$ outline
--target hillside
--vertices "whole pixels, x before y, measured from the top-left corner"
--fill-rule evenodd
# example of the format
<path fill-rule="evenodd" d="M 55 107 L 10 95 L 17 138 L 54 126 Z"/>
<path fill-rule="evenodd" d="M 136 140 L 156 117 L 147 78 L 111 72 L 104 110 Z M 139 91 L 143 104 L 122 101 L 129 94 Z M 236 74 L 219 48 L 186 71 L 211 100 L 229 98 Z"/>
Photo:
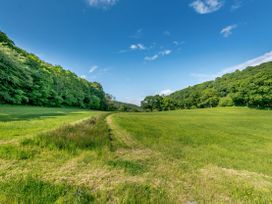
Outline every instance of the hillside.
<path fill-rule="evenodd" d="M 148 96 L 142 103 L 143 108 L 147 110 L 164 110 L 175 109 L 198 108 L 202 108 L 222 106 L 243 106 L 265 108 L 272 108 L 272 62 L 267 63 L 254 67 L 249 67 L 241 71 L 238 70 L 232 73 L 224 75 L 212 81 L 205 82 L 200 84 L 183 89 L 174 93 L 169 96 Z"/>
<path fill-rule="evenodd" d="M 63 69 L 61 66 L 54 66 L 43 61 L 33 54 L 31 54 L 15 46 L 14 42 L 7 37 L 5 33 L 0 32 L 0 76 L 1 80 L 0 87 L 0 104 L 22 104 L 44 106 L 70 106 L 101 110 L 106 110 L 108 106 L 107 96 L 103 90 L 102 86 L 98 83 L 94 82 L 90 82 L 77 76 L 77 75 L 68 70 Z"/>

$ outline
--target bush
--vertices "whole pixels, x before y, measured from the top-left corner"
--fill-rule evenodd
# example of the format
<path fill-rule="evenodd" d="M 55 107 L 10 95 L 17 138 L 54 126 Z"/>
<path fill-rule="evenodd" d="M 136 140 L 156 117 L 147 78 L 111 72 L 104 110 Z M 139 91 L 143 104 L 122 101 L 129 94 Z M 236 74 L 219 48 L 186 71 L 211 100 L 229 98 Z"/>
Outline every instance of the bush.
<path fill-rule="evenodd" d="M 219 102 L 219 106 L 222 107 L 229 107 L 234 105 L 234 103 L 231 97 L 227 96 L 228 97 L 221 98 Z"/>

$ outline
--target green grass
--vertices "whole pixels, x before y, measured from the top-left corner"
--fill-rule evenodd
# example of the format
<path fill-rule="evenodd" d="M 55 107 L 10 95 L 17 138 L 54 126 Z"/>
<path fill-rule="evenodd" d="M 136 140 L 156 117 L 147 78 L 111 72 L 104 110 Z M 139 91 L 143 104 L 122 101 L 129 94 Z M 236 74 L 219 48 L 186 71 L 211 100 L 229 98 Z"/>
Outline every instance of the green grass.
<path fill-rule="evenodd" d="M 267 174 L 272 176 L 272 171 L 271 167 L 272 159 L 272 111 L 264 111 L 241 108 L 219 108 L 217 109 L 210 109 L 183 111 L 178 111 L 159 113 L 148 114 L 144 113 L 140 114 L 119 114 L 114 116 L 114 119 L 118 125 L 132 134 L 137 141 L 157 151 L 176 159 L 182 159 L 189 162 L 195 161 L 191 164 L 193 168 L 198 168 L 210 163 L 227 168 L 231 168 L 242 169 Z"/>
<path fill-rule="evenodd" d="M 75 152 L 81 149 L 95 149 L 93 148 L 101 149 L 102 147 L 107 145 L 110 146 L 109 131 L 107 124 L 104 121 L 107 115 L 108 114 L 102 114 L 96 117 L 93 117 L 80 123 L 72 125 L 66 125 L 52 131 L 47 132 L 39 135 L 32 141 L 28 139 L 22 141 L 22 144 L 36 144 L 44 148 L 56 148 L 60 150 L 67 150 L 71 152 Z"/>
<path fill-rule="evenodd" d="M 123 113 L 114 115 L 113 120 L 120 128 L 124 130 L 140 144 L 153 151 L 161 154 L 164 159 L 170 161 L 177 168 L 176 177 L 183 180 L 182 174 L 187 175 L 186 182 L 192 182 L 193 187 L 190 193 L 184 193 L 184 197 L 187 194 L 195 200 L 209 202 L 213 200 L 220 202 L 228 200 L 250 202 L 257 201 L 263 203 L 267 203 L 272 201 L 272 112 L 263 110 L 257 110 L 245 108 L 218 108 L 214 109 L 190 110 L 166 112 L 130 114 Z M 179 186 L 186 189 L 188 184 L 184 184 Z M 152 165 L 162 165 L 158 162 L 154 161 Z M 215 192 L 207 192 L 204 188 L 213 190 Z M 257 183 L 252 184 L 252 179 Z"/>
<path fill-rule="evenodd" d="M 56 185 L 46 182 L 42 181 L 31 176 L 26 176 L 26 178 L 20 179 L 10 180 L 0 183 L 0 190 L 2 193 L 0 196 L 0 203 L 10 203 L 8 202 L 16 203 L 38 203 L 42 204 L 53 203 L 87 203 L 85 204 L 91 203 L 94 199 L 90 191 L 84 188 L 75 188 L 68 185 L 62 184 L 56 184 Z"/>
<path fill-rule="evenodd" d="M 21 106 L 0 105 L 0 144 L 2 140 L 16 139 L 16 137 L 21 137 L 32 136 L 38 133 L 56 128 L 61 125 L 69 123 L 88 118 L 95 115 L 99 114 L 99 112 L 82 110 L 83 109 L 67 108 L 45 108 L 41 107 Z"/>
<path fill-rule="evenodd" d="M 111 113 L 96 112 L 72 109 L 45 108 L 14 106 L 0 106 L 0 203 L 154 203 L 272 203 L 272 111 L 243 108 L 224 108 L 147 113 Z"/>

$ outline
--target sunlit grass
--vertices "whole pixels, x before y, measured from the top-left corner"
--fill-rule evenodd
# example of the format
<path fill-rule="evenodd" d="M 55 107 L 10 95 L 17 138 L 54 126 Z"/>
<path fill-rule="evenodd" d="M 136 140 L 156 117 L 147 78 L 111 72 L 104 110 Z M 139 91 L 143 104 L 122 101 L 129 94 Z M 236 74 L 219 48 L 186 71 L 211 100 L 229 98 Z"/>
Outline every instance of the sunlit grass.
<path fill-rule="evenodd" d="M 92 111 L 88 111 L 80 109 L 70 108 L 46 108 L 40 107 L 22 106 L 18 106 L 0 105 L 0 141 L 14 139 L 27 136 L 32 136 L 38 133 L 56 128 L 61 125 L 69 123 L 88 118 L 96 115 L 100 112 Z"/>
<path fill-rule="evenodd" d="M 11 128 L 19 123 L 27 128 L 25 132 L 18 128 L 8 137 L 1 137 L 0 150 L 0 203 L 152 203 L 272 203 L 272 122 L 272 112 L 268 111 L 243 108 L 224 108 L 147 113 L 109 113 L 85 111 L 74 109 L 53 109 L 48 108 L 0 106 L 3 120 L 0 125 L 7 124 Z M 36 123 L 40 124 L 42 131 L 37 130 Z"/>
<path fill-rule="evenodd" d="M 185 175 L 193 187 L 189 193 L 193 200 L 204 200 L 211 202 L 212 200 L 225 201 L 230 200 L 248 202 L 258 201 L 259 202 L 265 202 L 272 201 L 272 130 L 272 111 L 258 110 L 243 108 L 217 108 L 215 109 L 191 110 L 150 113 L 125 113 L 117 114 L 112 116 L 114 122 L 132 136 L 137 142 L 154 151 L 159 152 L 167 159 L 173 161 L 173 165 L 177 167 L 176 178 L 178 179 L 180 173 Z M 267 184 L 262 188 L 256 187 L 258 182 Z M 216 172 L 215 176 L 214 169 L 220 169 L 221 173 Z M 181 188 L 189 188 L 184 183 Z M 255 178 L 255 184 L 249 183 Z M 210 188 L 214 190 L 210 192 L 205 191 Z M 232 172 L 233 173 L 225 176 L 226 172 Z M 263 179 L 256 179 L 259 175 Z M 155 166 L 160 164 L 154 161 Z M 201 175 L 204 171 L 206 175 Z M 239 175 L 241 179 L 239 182 Z"/>

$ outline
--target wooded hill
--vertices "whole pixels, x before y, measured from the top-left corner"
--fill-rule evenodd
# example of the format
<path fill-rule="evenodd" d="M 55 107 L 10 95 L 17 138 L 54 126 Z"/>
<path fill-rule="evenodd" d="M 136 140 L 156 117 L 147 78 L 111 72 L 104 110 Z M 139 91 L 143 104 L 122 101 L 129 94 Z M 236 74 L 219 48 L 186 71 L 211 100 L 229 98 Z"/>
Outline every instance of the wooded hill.
<path fill-rule="evenodd" d="M 158 96 L 160 95 L 146 97 L 142 103 L 142 108 L 149 111 L 158 110 L 158 111 L 165 110 L 182 109 L 215 107 L 220 106 L 243 106 L 263 108 L 272 108 L 272 62 L 268 62 L 255 67 L 249 67 L 241 71 L 239 70 L 232 73 L 226 74 L 221 77 L 216 78 L 215 80 L 206 82 L 180 90 L 168 96 Z"/>
<path fill-rule="evenodd" d="M 79 77 L 71 71 L 63 69 L 61 66 L 55 66 L 43 61 L 33 54 L 31 54 L 15 46 L 14 42 L 8 38 L 6 34 L 0 31 L 0 77 L 1 81 L 0 86 L 0 104 L 22 104 L 44 106 L 71 106 L 101 110 L 108 110 L 108 98 L 100 84 L 95 82 L 90 82 Z"/>

